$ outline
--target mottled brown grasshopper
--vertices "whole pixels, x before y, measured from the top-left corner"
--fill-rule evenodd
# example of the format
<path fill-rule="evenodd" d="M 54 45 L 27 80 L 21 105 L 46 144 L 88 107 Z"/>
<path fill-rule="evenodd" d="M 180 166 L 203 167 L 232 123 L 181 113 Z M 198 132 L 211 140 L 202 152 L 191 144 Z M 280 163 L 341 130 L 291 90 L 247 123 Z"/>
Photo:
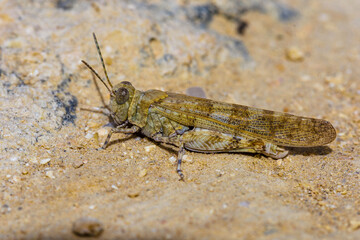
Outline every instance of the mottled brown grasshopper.
<path fill-rule="evenodd" d="M 289 114 L 254 108 L 235 104 L 231 104 L 174 93 L 157 90 L 140 91 L 135 89 L 130 82 L 124 81 L 114 86 L 110 82 L 96 36 L 93 34 L 94 39 L 106 78 L 107 84 L 88 63 L 82 61 L 106 87 L 110 94 L 110 104 L 106 107 L 109 111 L 102 111 L 112 119 L 116 125 L 109 133 L 102 147 L 106 148 L 113 133 L 133 133 L 140 132 L 146 136 L 158 142 L 170 144 L 179 147 L 177 162 L 177 172 L 182 180 L 184 176 L 181 169 L 181 163 L 185 150 L 207 153 L 224 152 L 239 152 L 260 153 L 275 159 L 284 158 L 289 152 L 278 146 L 293 147 L 311 147 L 324 145 L 333 141 L 337 135 L 331 123 L 324 120 L 297 116 Z"/>

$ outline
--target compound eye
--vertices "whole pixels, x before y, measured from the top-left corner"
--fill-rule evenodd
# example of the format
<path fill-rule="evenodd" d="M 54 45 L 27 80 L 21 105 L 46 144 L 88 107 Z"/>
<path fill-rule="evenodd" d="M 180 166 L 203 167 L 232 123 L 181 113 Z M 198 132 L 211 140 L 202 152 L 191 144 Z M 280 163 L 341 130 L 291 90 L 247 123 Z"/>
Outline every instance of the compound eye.
<path fill-rule="evenodd" d="M 125 103 L 129 98 L 129 91 L 125 88 L 119 88 L 119 89 L 115 91 L 115 97 L 116 103 L 120 105 Z"/>
<path fill-rule="evenodd" d="M 128 81 L 122 81 L 121 84 L 125 84 L 131 86 L 133 85 Z"/>

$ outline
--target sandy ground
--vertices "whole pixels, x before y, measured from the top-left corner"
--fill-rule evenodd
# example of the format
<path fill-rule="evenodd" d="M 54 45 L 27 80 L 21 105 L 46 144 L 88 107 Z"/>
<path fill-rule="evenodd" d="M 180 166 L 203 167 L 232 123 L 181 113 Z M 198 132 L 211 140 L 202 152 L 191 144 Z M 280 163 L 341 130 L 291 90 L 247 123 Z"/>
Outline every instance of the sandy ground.
<path fill-rule="evenodd" d="M 237 30 L 240 24 L 223 5 L 215 2 L 221 11 L 209 20 L 194 19 L 187 9 L 193 9 L 186 1 L 153 1 L 151 8 L 147 3 L 112 1 L 36 1 L 2 0 L 0 4 L 0 220 L 0 239 L 79 239 L 72 230 L 74 222 L 80 223 L 80 228 L 93 229 L 86 223 L 81 224 L 80 218 L 92 218 L 102 231 L 100 239 L 360 239 L 360 160 L 359 156 L 360 116 L 360 17 L 360 1 L 299 1 L 281 1 L 296 13 L 288 19 L 279 15 L 273 5 L 259 1 L 249 1 L 265 6 L 262 12 L 249 9 L 240 18 L 248 24 L 242 35 Z M 92 38 L 91 32 L 96 32 L 102 48 L 110 77 L 114 83 L 128 79 L 137 89 L 146 90 L 152 88 L 183 93 L 190 87 L 201 87 L 209 98 L 223 101 L 329 120 L 337 130 L 337 139 L 326 147 L 290 149 L 289 157 L 277 161 L 260 155 L 246 154 L 205 154 L 188 152 L 183 165 L 185 182 L 178 181 L 173 160 L 177 149 L 160 145 L 140 135 L 130 136 L 119 134 L 114 136 L 107 150 L 97 151 L 109 130 L 107 116 L 80 110 L 80 107 L 99 107 L 101 102 L 88 70 L 79 61 L 84 58 L 101 73 L 101 67 Z M 100 87 L 107 101 L 106 88 Z"/>

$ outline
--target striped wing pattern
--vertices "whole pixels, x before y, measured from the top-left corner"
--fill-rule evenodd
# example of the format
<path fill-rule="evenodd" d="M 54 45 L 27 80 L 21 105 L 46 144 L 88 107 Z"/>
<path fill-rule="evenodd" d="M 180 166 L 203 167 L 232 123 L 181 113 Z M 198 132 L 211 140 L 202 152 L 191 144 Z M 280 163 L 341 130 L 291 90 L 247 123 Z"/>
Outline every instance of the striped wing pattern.
<path fill-rule="evenodd" d="M 183 125 L 207 129 L 244 137 L 251 139 L 262 139 L 268 142 L 283 146 L 306 147 L 320 146 L 332 142 L 336 136 L 335 130 L 331 123 L 325 120 L 297 116 L 289 114 L 254 108 L 241 105 L 224 103 L 207 99 L 193 97 L 181 94 L 171 93 L 167 93 L 168 97 L 154 103 L 150 106 L 162 115 Z"/>

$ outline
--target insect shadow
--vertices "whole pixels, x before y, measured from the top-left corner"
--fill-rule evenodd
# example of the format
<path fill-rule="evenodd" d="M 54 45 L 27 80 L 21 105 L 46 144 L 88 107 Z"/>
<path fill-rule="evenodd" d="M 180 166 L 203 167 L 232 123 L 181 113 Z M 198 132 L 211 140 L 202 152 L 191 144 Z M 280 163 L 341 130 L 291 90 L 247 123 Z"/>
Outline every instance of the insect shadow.
<path fill-rule="evenodd" d="M 298 155 L 307 156 L 314 155 L 318 155 L 322 156 L 330 154 L 333 150 L 330 147 L 326 146 L 318 146 L 316 147 L 303 147 L 299 148 L 295 147 L 285 147 L 286 149 L 290 151 L 292 155 Z"/>
<path fill-rule="evenodd" d="M 333 152 L 333 151 L 330 147 L 326 146 L 319 146 L 317 147 L 300 147 L 302 148 L 294 147 L 284 147 L 285 149 L 290 151 L 292 156 L 293 155 L 312 156 L 324 156 L 329 154 Z M 156 142 L 155 140 L 149 139 L 152 143 L 161 148 L 171 153 L 176 154 L 177 152 L 176 148 L 171 145 L 167 145 L 162 143 Z M 241 155 L 258 158 L 261 158 L 262 155 L 257 153 L 252 153 L 242 152 L 244 153 L 240 153 Z M 239 154 L 238 152 L 221 152 L 219 153 L 234 154 Z M 135 136 L 144 137 L 141 133 L 137 133 L 133 135 Z M 215 154 L 215 152 L 201 152 L 204 154 Z M 123 141 L 123 139 L 119 139 L 119 143 Z M 129 137 L 125 139 L 131 139 L 131 137 Z M 278 159 L 272 159 L 275 161 Z"/>

